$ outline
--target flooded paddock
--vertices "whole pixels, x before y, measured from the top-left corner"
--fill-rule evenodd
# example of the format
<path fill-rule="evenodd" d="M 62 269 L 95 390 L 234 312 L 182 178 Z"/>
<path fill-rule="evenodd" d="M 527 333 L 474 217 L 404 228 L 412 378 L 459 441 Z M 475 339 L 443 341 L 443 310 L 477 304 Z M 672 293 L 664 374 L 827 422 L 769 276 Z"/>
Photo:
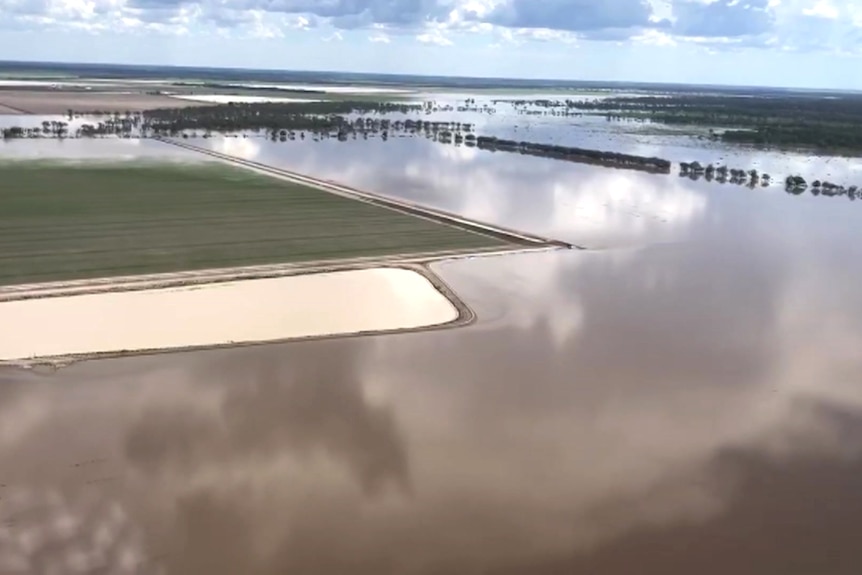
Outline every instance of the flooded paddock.
<path fill-rule="evenodd" d="M 27 139 L 4 141 L 0 138 L 0 162 L 11 160 L 82 161 L 87 160 L 102 161 L 106 160 L 115 161 L 155 161 L 204 162 L 211 161 L 211 158 L 153 140 L 138 139 L 103 138 L 105 139 L 68 139 L 64 140 L 44 139 Z M 61 116 L 0 116 L 0 129 L 10 124 L 24 127 L 37 126 L 46 118 L 57 120 Z"/>
<path fill-rule="evenodd" d="M 270 142 L 264 138 L 219 138 L 194 140 L 196 145 L 207 146 L 217 151 L 308 174 L 464 215 L 473 219 L 554 238 L 594 250 L 693 240 L 705 235 L 746 234 L 756 219 L 760 226 L 790 230 L 811 227 L 824 233 L 851 234 L 862 213 L 862 203 L 843 197 L 817 197 L 808 192 L 799 196 L 786 193 L 782 182 L 754 188 L 691 179 L 672 174 L 655 174 L 593 166 L 432 142 L 421 138 L 375 139 Z M 829 173 L 835 181 L 862 182 L 862 164 L 850 158 L 812 157 L 774 152 L 751 152 L 746 156 L 736 149 L 736 165 L 770 165 L 774 173 Z M 674 152 L 660 148 L 648 152 L 671 158 Z"/>
<path fill-rule="evenodd" d="M 236 95 L 216 94 L 196 94 L 192 95 L 174 95 L 173 98 L 186 101 L 218 104 L 235 103 L 243 103 L 294 102 L 307 102 L 318 101 L 313 99 L 270 96 Z"/>
<path fill-rule="evenodd" d="M 4 490 L 31 489 L 31 506 L 56 493 L 72 511 L 81 541 L 99 529 L 84 505 L 120 508 L 146 565 L 170 574 L 387 573 L 602 573 L 626 575 L 636 570 L 671 574 L 776 573 L 803 564 L 825 573 L 854 573 L 862 564 L 855 535 L 862 527 L 862 432 L 862 360 L 862 282 L 847 264 L 861 254 L 856 246 L 821 259 L 823 244 L 783 246 L 782 235 L 766 233 L 757 243 L 729 240 L 709 245 L 657 245 L 641 249 L 531 254 L 445 263 L 434 268 L 476 312 L 480 321 L 466 328 L 413 334 L 285 344 L 80 363 L 51 374 L 0 370 L 0 449 Z"/>
<path fill-rule="evenodd" d="M 15 327 L 0 332 L 0 361 L 26 360 L 50 357 L 83 356 L 203 347 L 366 332 L 410 329 L 453 322 L 460 313 L 422 274 L 408 269 L 385 268 L 300 275 L 280 278 L 217 283 L 174 288 L 52 297 L 0 302 L 0 325 Z M 51 324 L 50 337 L 42 328 Z"/>
<path fill-rule="evenodd" d="M 55 371 L 0 368 L 0 517 L 19 512 L 16 528 L 47 535 L 48 519 L 72 518 L 71 534 L 60 545 L 39 547 L 0 537 L 0 558 L 34 562 L 88 551 L 108 520 L 124 526 L 120 536 L 98 548 L 108 554 L 129 550 L 143 573 L 227 575 L 296 573 L 556 575 L 659 573 L 666 575 L 763 575 L 806 572 L 851 575 L 862 571 L 862 498 L 862 287 L 859 201 L 785 192 L 781 185 L 753 189 L 441 145 L 421 139 L 271 143 L 261 138 L 209 139 L 214 149 L 585 246 L 579 250 L 475 258 L 436 264 L 433 269 L 477 314 L 476 324 L 452 330 L 288 343 L 85 362 Z M 832 172 L 835 179 L 859 180 L 859 161 L 689 146 L 685 158 L 716 161 L 718 153 L 773 171 Z M 644 141 L 661 156 L 678 158 L 658 138 Z M 56 327 L 49 321 L 28 327 L 49 340 Z"/>

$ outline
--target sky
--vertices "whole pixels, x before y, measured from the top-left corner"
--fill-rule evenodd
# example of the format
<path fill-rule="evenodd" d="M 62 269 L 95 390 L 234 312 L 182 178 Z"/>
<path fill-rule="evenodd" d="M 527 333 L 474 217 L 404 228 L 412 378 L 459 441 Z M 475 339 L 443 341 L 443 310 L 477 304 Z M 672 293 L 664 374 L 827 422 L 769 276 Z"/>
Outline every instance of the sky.
<path fill-rule="evenodd" d="M 0 58 L 10 60 L 173 65 L 496 77 L 779 86 L 810 88 L 862 89 L 862 0 L 0 0 Z"/>

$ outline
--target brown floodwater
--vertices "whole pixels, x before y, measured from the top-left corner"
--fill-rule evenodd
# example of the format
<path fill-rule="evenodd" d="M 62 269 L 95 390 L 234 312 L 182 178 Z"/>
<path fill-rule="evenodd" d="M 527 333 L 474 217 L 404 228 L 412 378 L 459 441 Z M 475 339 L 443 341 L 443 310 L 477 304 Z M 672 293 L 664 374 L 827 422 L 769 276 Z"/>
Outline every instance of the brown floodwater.
<path fill-rule="evenodd" d="M 747 189 L 500 154 L 477 153 L 390 142 L 366 147 L 320 145 L 253 148 L 251 156 L 312 168 L 339 180 L 581 244 L 593 249 L 476 258 L 442 263 L 434 268 L 479 316 L 475 325 L 449 330 L 84 362 L 52 372 L 0 369 L 0 573 L 31 572 L 34 565 L 74 574 L 111 563 L 120 572 L 196 575 L 345 574 L 799 574 L 848 575 L 862 572 L 862 368 L 862 244 L 858 240 L 862 204 L 841 198 L 787 195 L 782 189 Z"/>
<path fill-rule="evenodd" d="M 439 332 L 287 344 L 81 363 L 50 373 L 0 370 L 0 478 L 4 519 L 0 550 L 19 561 L 95 565 L 102 561 L 145 561 L 145 574 L 422 573 L 859 573 L 862 563 L 857 537 L 862 524 L 862 286 L 850 263 L 860 254 L 853 244 L 824 255 L 815 241 L 747 243 L 729 238 L 722 243 L 656 245 L 641 249 L 530 254 L 444 263 L 437 269 L 481 317 L 474 326 Z"/>

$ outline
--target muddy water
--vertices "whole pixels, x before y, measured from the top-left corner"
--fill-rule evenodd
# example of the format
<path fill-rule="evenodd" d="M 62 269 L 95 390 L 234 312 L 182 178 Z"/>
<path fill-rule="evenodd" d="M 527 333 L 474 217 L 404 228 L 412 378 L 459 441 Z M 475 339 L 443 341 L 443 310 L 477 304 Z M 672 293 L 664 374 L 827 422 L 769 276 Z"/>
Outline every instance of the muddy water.
<path fill-rule="evenodd" d="M 18 565 L 140 563 L 147 573 L 227 575 L 300 573 L 669 574 L 854 574 L 862 571 L 862 387 L 862 277 L 858 272 L 862 246 L 857 240 L 862 205 L 840 198 L 789 195 L 775 188 L 753 190 L 505 155 L 454 151 L 425 143 L 357 147 L 335 143 L 257 145 L 241 139 L 222 144 L 280 163 L 537 233 L 546 232 L 599 249 L 471 259 L 439 265 L 437 271 L 479 315 L 477 324 L 457 330 L 89 362 L 49 373 L 0 370 L 1 559 Z"/>
<path fill-rule="evenodd" d="M 17 328 L 0 332 L 0 362 L 28 360 L 38 358 L 214 346 L 365 332 L 410 329 L 442 324 L 457 320 L 460 314 L 453 304 L 417 271 L 397 268 L 378 268 L 137 291 L 101 293 L 0 302 L 0 324 Z M 41 326 L 54 325 L 49 334 Z"/>
<path fill-rule="evenodd" d="M 27 508 L 10 528 L 51 536 L 44 518 L 71 517 L 64 543 L 51 546 L 6 543 L 23 561 L 63 560 L 76 550 L 109 560 L 127 549 L 152 571 L 181 574 L 398 573 L 859 573 L 862 559 L 856 536 L 862 527 L 862 280 L 852 267 L 862 248 L 802 229 L 795 238 L 760 227 L 735 237 L 596 252 L 560 252 L 448 262 L 437 269 L 479 314 L 479 324 L 457 330 L 83 363 L 52 373 L 0 371 L 0 474 L 5 504 Z M 92 543 L 111 521 L 124 525 L 115 538 Z"/>
<path fill-rule="evenodd" d="M 798 233 L 853 233 L 862 212 L 862 202 L 852 202 L 845 197 L 817 197 L 808 192 L 800 196 L 787 195 L 782 184 L 755 188 L 663 175 L 599 167 L 499 152 L 493 153 L 463 146 L 443 145 L 420 138 L 357 141 L 275 142 L 260 138 L 227 138 L 210 140 L 197 139 L 194 144 L 227 153 L 459 213 L 475 219 L 560 239 L 592 249 L 623 247 L 692 240 L 771 231 L 798 237 Z M 862 162 L 839 158 L 803 158 L 790 154 L 753 152 L 747 155 L 736 149 L 737 161 L 732 166 L 768 165 L 773 174 L 802 173 L 813 179 L 812 174 L 828 173 L 833 181 L 862 184 Z M 673 157 L 672 149 L 660 148 L 651 152 L 663 157 Z"/>

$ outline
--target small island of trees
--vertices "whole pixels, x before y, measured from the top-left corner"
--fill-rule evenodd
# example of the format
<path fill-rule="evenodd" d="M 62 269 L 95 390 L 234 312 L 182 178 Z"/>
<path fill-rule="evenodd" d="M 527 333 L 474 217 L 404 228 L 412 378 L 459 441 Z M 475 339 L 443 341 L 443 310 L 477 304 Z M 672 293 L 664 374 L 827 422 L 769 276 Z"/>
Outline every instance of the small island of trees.
<path fill-rule="evenodd" d="M 767 173 L 760 174 L 756 169 L 743 170 L 745 169 L 730 168 L 725 165 L 718 165 L 708 164 L 705 166 L 696 161 L 690 163 L 686 162 L 681 162 L 679 175 L 687 177 L 696 180 L 702 177 L 708 181 L 715 181 L 722 184 L 727 183 L 739 185 L 747 185 L 752 188 L 758 185 L 767 186 L 771 183 L 771 175 Z"/>

